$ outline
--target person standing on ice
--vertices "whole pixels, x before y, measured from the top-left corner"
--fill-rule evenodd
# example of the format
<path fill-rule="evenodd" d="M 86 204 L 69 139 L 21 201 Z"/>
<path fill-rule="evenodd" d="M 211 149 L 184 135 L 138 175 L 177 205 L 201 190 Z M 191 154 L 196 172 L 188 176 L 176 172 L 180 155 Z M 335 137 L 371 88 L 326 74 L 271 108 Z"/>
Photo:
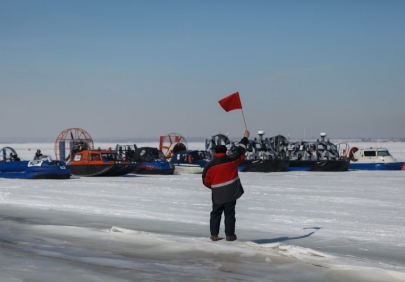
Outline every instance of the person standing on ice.
<path fill-rule="evenodd" d="M 225 221 L 225 227 L 226 241 L 233 241 L 237 239 L 235 232 L 235 222 L 236 224 L 235 212 L 236 200 L 241 197 L 244 192 L 238 173 L 238 166 L 244 158 L 248 141 L 250 134 L 248 130 L 245 130 L 244 135 L 235 151 L 228 155 L 226 154 L 227 150 L 226 145 L 216 145 L 214 158 L 208 163 L 206 165 L 203 171 L 202 178 L 203 184 L 212 190 L 212 210 L 210 214 L 210 230 L 211 234 L 210 239 L 213 241 L 218 241 L 218 237 L 220 226 L 222 213 L 224 213 Z"/>

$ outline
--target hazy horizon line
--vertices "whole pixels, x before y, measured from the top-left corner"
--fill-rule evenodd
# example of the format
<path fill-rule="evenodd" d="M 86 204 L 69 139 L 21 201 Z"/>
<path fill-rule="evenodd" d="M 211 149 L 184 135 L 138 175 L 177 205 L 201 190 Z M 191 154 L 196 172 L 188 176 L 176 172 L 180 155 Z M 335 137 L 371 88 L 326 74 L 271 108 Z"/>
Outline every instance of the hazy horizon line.
<path fill-rule="evenodd" d="M 405 142 L 405 137 L 378 137 L 374 138 L 362 137 L 358 137 L 356 138 L 328 138 L 332 143 L 348 141 L 353 142 Z M 96 140 L 93 139 L 94 142 L 106 143 L 110 142 L 127 143 L 134 143 L 155 142 L 159 143 L 160 139 L 157 137 L 138 137 L 136 138 L 99 138 Z M 57 141 L 53 138 L 46 138 L 42 137 L 38 138 L 34 138 L 16 137 L 17 138 L 5 139 L 6 138 L 0 139 L 0 143 L 4 144 L 7 143 L 42 143 L 40 142 L 49 143 L 54 143 Z M 315 136 L 304 138 L 298 138 L 289 136 L 288 141 L 314 141 L 320 139 L 319 136 L 313 137 Z M 207 137 L 191 137 L 189 138 L 185 138 L 187 142 L 205 142 L 207 139 Z M 230 140 L 238 140 L 242 137 L 229 137 Z M 254 137 L 248 139 L 253 139 L 258 137 Z"/>

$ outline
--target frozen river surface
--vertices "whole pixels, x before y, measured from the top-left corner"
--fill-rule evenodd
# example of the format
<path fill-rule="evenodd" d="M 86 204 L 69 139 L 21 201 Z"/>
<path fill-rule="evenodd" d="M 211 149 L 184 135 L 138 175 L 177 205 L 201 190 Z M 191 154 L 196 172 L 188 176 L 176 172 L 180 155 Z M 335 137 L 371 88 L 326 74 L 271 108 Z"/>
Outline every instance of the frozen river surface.
<path fill-rule="evenodd" d="M 246 192 L 236 206 L 238 240 L 234 242 L 219 241 L 214 243 L 209 240 L 209 215 L 211 208 L 210 190 L 201 185 L 201 175 L 140 176 L 133 175 L 111 178 L 96 178 L 74 177 L 68 180 L 24 180 L 0 179 L 0 281 L 204 281 L 405 281 L 405 171 L 350 171 L 337 173 L 320 172 L 239 173 Z M 398 160 L 405 160 L 405 143 L 384 144 Z M 11 145 L 19 151 L 28 145 Z M 39 147 L 45 152 L 51 148 Z M 34 150 L 40 145 L 32 144 Z"/>

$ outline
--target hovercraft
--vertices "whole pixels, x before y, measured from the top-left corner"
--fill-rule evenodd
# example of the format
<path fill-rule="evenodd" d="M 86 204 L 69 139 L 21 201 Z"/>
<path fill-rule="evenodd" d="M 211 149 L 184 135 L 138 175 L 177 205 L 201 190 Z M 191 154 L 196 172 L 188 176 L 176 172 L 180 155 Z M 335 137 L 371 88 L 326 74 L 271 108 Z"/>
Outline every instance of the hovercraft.
<path fill-rule="evenodd" d="M 389 153 L 388 149 L 380 147 L 381 148 L 375 148 L 371 147 L 366 149 L 360 149 L 356 147 L 351 147 L 348 154 L 350 161 L 349 169 L 354 170 L 402 170 L 405 162 L 399 162 Z"/>
<path fill-rule="evenodd" d="M 176 174 L 202 174 L 205 166 L 211 158 L 207 152 L 202 150 L 189 150 L 187 141 L 185 137 L 180 134 L 176 133 L 170 133 L 164 136 L 160 136 L 160 140 L 159 149 L 165 156 L 168 160 L 170 164 L 174 166 Z"/>
<path fill-rule="evenodd" d="M 136 174 L 154 174 L 169 175 L 173 174 L 175 169 L 173 165 L 169 163 L 164 155 L 158 148 L 150 147 L 138 147 L 134 144 L 135 145 L 121 145 L 117 144 L 115 151 L 125 160 L 137 163 L 137 165 L 132 172 Z"/>
<path fill-rule="evenodd" d="M 88 132 L 80 128 L 69 128 L 60 133 L 55 142 L 55 155 L 66 161 L 70 166 L 72 174 L 78 176 L 120 176 L 125 175 L 133 171 L 139 164 L 130 161 L 126 161 L 114 151 L 110 148 L 105 150 L 99 149 L 94 149 L 94 142 Z"/>
<path fill-rule="evenodd" d="M 178 151 L 172 154 L 172 157 L 170 158 L 170 162 L 175 168 L 176 174 L 202 174 L 205 166 L 210 160 L 209 154 L 205 151 L 199 150 L 185 150 L 181 151 Z"/>
<path fill-rule="evenodd" d="M 279 152 L 270 145 L 272 141 L 276 140 L 276 136 L 267 140 L 263 139 L 264 131 L 258 131 L 259 139 L 249 140 L 246 150 L 245 157 L 238 167 L 238 170 L 242 172 L 277 172 L 286 171 L 288 168 L 289 161 L 287 157 Z M 232 152 L 239 145 L 239 141 L 231 142 L 228 137 L 222 134 L 217 134 L 206 140 L 206 150 L 210 152 L 211 155 L 215 154 L 215 145 L 225 145 L 229 148 L 229 152 Z"/>
<path fill-rule="evenodd" d="M 347 152 L 348 145 L 344 143 L 336 144 L 336 145 L 325 139 L 327 133 L 320 133 L 321 139 L 314 142 L 300 141 L 293 143 L 289 143 L 287 147 L 287 154 L 289 157 L 289 166 L 288 170 L 293 171 L 348 171 L 350 160 L 344 155 L 339 155 L 342 145 L 347 149 L 342 150 Z"/>
<path fill-rule="evenodd" d="M 72 158 L 69 164 L 71 168 L 72 174 L 78 176 L 122 176 L 132 172 L 139 166 L 133 162 L 128 162 L 123 159 L 114 151 L 110 149 L 100 150 L 102 149 L 95 150 L 84 148 L 72 153 Z"/>
<path fill-rule="evenodd" d="M 18 155 L 14 149 L 10 147 L 5 147 L 0 150 L 0 177 L 3 178 L 35 179 L 69 179 L 71 171 L 69 166 L 65 165 L 65 163 L 61 161 L 57 160 L 52 160 L 51 156 L 42 156 L 35 160 L 22 160 Z"/>

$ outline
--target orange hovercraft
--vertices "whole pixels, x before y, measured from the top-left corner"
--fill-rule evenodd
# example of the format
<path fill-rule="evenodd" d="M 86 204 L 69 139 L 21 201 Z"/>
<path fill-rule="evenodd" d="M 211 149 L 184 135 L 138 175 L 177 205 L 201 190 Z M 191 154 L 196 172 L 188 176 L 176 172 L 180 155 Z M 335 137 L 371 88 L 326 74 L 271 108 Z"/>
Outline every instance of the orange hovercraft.
<path fill-rule="evenodd" d="M 72 175 L 81 176 L 87 176 L 91 177 L 96 176 L 121 176 L 133 172 L 139 165 L 138 163 L 125 161 L 118 153 L 110 148 L 108 149 L 94 149 L 94 143 L 88 133 L 81 129 L 73 128 L 64 131 L 59 136 L 55 145 L 55 153 L 59 154 L 61 158 L 66 160 L 66 163 L 70 165 Z M 69 153 L 65 158 L 65 152 Z"/>

